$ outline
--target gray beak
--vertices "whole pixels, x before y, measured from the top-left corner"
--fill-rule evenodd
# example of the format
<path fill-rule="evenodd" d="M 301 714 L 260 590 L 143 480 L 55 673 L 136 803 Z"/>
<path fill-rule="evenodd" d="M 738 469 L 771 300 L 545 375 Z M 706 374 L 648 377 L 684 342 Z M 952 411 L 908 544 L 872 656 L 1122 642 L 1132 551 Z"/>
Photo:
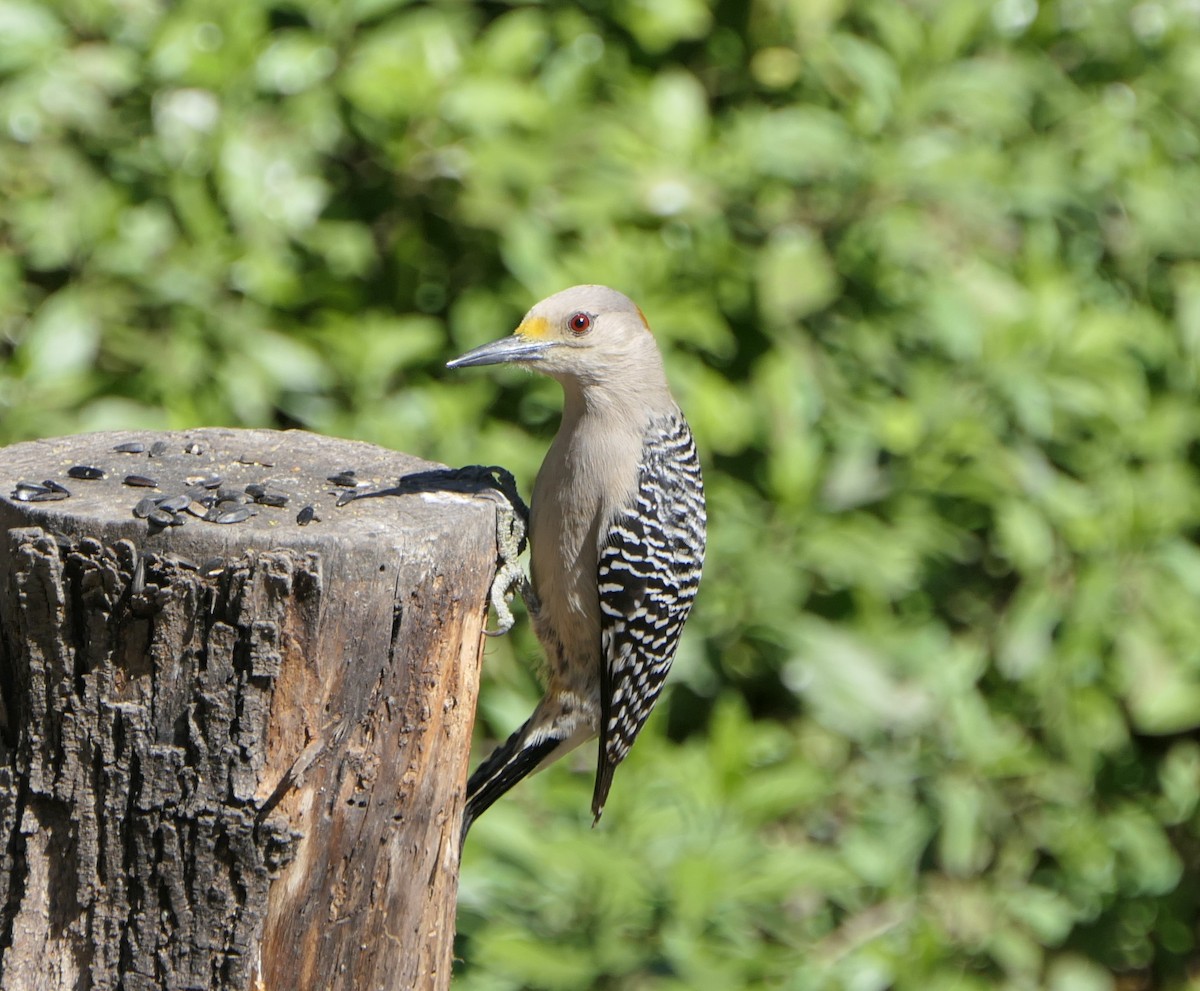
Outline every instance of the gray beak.
<path fill-rule="evenodd" d="M 551 341 L 530 339 L 517 334 L 509 336 L 480 346 L 448 362 L 447 367 L 451 369 L 505 363 L 535 362 L 542 359 L 547 351 L 556 345 Z"/>

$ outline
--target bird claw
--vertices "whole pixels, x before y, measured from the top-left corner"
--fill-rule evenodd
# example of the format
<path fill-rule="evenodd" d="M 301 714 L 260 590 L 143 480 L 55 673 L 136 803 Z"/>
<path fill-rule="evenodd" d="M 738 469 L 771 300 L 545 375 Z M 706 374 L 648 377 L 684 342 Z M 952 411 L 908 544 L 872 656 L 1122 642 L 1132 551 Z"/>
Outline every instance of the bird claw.
<path fill-rule="evenodd" d="M 515 624 L 515 619 L 509 606 L 514 592 L 520 594 L 523 600 L 527 600 L 529 587 L 528 580 L 515 561 L 507 561 L 499 567 L 491 588 L 490 601 L 497 618 L 497 628 L 493 630 L 483 629 L 484 636 L 499 637 L 509 632 Z"/>
<path fill-rule="evenodd" d="M 517 560 L 526 545 L 529 509 L 519 495 L 513 475 L 502 467 L 493 466 L 479 469 L 494 486 L 498 495 L 496 516 L 497 568 L 488 599 L 497 616 L 497 629 L 483 631 L 485 636 L 494 637 L 501 636 L 510 631 L 516 622 L 509 605 L 515 591 L 533 613 L 534 596 L 529 582 Z"/>

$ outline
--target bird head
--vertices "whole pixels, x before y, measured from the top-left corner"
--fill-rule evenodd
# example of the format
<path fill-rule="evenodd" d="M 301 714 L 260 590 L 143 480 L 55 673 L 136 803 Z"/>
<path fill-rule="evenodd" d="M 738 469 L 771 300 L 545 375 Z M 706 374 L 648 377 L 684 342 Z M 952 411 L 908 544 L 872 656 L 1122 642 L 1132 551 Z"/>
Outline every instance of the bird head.
<path fill-rule="evenodd" d="M 544 299 L 531 308 L 513 334 L 474 349 L 448 363 L 450 368 L 497 364 L 511 364 L 547 374 L 566 382 L 573 380 L 585 386 L 604 382 L 619 374 L 629 361 L 634 361 L 644 368 L 661 369 L 661 359 L 643 313 L 628 297 L 608 287 L 596 285 L 580 285 L 562 291 Z"/>

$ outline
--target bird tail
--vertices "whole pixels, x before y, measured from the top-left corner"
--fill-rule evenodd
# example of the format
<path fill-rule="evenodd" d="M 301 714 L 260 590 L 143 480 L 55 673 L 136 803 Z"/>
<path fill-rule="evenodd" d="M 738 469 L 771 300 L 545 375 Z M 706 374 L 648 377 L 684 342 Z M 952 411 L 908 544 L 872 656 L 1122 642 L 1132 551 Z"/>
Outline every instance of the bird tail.
<path fill-rule="evenodd" d="M 597 771 L 592 802 L 593 827 L 598 823 L 602 815 L 611 786 L 616 765 L 606 754 L 605 741 L 601 738 L 600 745 Z"/>
<path fill-rule="evenodd" d="M 464 840 L 472 823 L 499 798 L 524 778 L 561 757 L 595 735 L 595 730 L 575 719 L 564 718 L 558 707 L 548 705 L 544 699 L 531 717 L 484 761 L 469 778 L 461 834 Z"/>

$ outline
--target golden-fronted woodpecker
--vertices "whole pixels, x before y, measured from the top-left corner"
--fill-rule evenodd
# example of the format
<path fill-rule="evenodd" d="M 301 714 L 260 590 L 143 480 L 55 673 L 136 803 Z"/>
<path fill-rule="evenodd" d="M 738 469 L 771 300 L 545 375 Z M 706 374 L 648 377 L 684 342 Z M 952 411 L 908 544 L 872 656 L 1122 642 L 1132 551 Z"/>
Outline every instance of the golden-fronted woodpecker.
<path fill-rule="evenodd" d="M 690 428 L 669 390 L 659 350 L 641 310 L 623 294 L 604 286 L 586 285 L 566 289 L 534 305 L 513 335 L 475 349 L 448 363 L 451 368 L 507 363 L 550 375 L 561 383 L 565 395 L 561 424 L 537 476 L 530 509 L 531 589 L 526 598 L 534 628 L 546 655 L 547 691 L 530 718 L 474 772 L 468 782 L 463 831 L 495 800 L 524 777 L 599 735 L 599 750 L 592 809 L 596 821 L 601 816 L 616 766 L 626 757 L 661 692 L 699 584 L 706 542 L 706 511 L 700 465 Z"/>

